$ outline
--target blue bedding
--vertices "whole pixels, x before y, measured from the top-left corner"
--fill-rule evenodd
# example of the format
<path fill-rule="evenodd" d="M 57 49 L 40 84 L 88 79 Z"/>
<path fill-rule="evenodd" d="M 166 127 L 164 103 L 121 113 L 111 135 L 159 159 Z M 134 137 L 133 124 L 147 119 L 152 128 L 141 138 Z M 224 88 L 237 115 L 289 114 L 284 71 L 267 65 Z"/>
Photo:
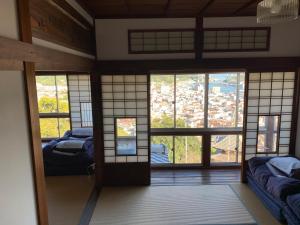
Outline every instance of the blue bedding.
<path fill-rule="evenodd" d="M 288 206 L 292 209 L 293 213 L 299 218 L 300 218 L 300 194 L 295 194 L 297 195 L 291 195 L 287 197 L 287 202 Z"/>
<path fill-rule="evenodd" d="M 52 141 L 45 145 L 43 149 L 43 154 L 45 169 L 45 175 L 70 175 L 89 174 L 89 168 L 94 162 L 94 154 L 93 137 L 80 137 L 80 138 L 72 136 L 72 132 L 69 131 L 61 138 Z M 63 141 L 73 140 L 75 139 L 84 141 L 81 149 L 60 149 L 56 148 L 57 144 Z"/>
<path fill-rule="evenodd" d="M 268 164 L 270 157 L 266 157 L 258 158 L 254 157 L 248 161 L 248 169 L 247 173 L 248 183 L 251 188 L 261 199 L 266 206 L 277 219 L 281 221 L 287 220 L 288 225 L 300 225 L 300 180 L 298 179 L 292 178 L 278 170 L 273 168 L 271 164 Z"/>

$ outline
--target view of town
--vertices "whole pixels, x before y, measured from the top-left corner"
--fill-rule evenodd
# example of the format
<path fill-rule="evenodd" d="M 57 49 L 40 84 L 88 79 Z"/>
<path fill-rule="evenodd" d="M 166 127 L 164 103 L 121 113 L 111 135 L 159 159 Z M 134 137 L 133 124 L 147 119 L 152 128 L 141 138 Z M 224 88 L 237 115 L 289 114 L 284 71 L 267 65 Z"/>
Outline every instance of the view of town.
<path fill-rule="evenodd" d="M 205 110 L 207 110 L 207 124 L 208 128 L 227 128 L 242 127 L 243 121 L 244 89 L 244 73 L 229 73 L 225 74 L 211 74 L 207 75 L 203 74 L 165 75 L 151 75 L 151 128 L 205 128 Z M 155 148 L 157 153 L 157 145 L 162 145 L 170 149 L 175 150 L 175 158 L 171 152 L 168 157 L 170 162 L 187 163 L 202 163 L 200 158 L 202 137 L 190 137 L 188 142 L 183 140 L 180 144 L 178 137 L 175 149 L 169 137 L 155 136 L 152 139 L 153 150 Z M 211 162 L 240 162 L 241 140 L 240 135 L 217 135 L 212 137 L 211 158 Z M 207 96 L 207 109 L 205 106 L 206 87 L 208 87 Z"/>
<path fill-rule="evenodd" d="M 172 118 L 174 121 L 169 127 L 184 128 L 200 128 L 204 127 L 205 93 L 205 74 L 193 74 L 191 75 L 155 75 L 151 77 L 151 113 L 152 121 L 158 118 L 162 118 L 163 114 L 168 117 Z M 231 74 L 209 74 L 208 91 L 208 127 L 241 127 L 243 123 L 244 88 L 244 73 L 235 73 Z M 178 120 L 184 120 L 183 124 L 177 123 Z M 155 124 L 152 123 L 152 128 L 156 128 Z M 238 75 L 240 81 L 238 85 Z"/>

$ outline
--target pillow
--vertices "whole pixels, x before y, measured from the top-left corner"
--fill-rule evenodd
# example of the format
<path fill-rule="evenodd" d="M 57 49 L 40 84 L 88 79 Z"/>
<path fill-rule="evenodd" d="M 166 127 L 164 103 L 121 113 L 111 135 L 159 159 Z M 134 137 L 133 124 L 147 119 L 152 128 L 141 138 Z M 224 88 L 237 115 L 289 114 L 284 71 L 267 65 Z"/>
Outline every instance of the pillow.
<path fill-rule="evenodd" d="M 292 175 L 296 172 L 295 171 L 300 169 L 300 160 L 297 159 L 293 157 L 275 157 L 270 160 L 269 161 L 270 164 L 278 169 L 284 173 L 289 176 L 294 176 Z"/>
<path fill-rule="evenodd" d="M 76 128 L 72 130 L 72 136 L 79 137 L 89 137 L 93 136 L 93 128 Z"/>
<path fill-rule="evenodd" d="M 85 141 L 83 140 L 64 140 L 66 141 L 62 141 L 56 144 L 55 148 L 58 149 L 82 149 L 83 146 Z"/>

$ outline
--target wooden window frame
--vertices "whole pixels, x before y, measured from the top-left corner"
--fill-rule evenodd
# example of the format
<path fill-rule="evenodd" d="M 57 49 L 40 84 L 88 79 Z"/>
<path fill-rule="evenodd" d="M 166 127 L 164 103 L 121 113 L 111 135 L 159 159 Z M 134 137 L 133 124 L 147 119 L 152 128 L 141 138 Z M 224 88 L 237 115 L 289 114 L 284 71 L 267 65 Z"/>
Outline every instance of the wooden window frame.
<path fill-rule="evenodd" d="M 115 149 L 114 147 L 115 151 L 115 156 L 138 156 L 138 145 L 137 128 L 137 117 L 131 116 L 129 117 L 115 117 L 114 120 L 114 137 Z M 120 119 L 135 119 L 136 125 L 136 137 L 135 135 L 136 149 L 135 154 L 119 154 L 118 151 L 117 146 L 118 142 L 117 137 L 118 137 L 117 130 L 117 120 Z"/>
<path fill-rule="evenodd" d="M 94 126 L 83 126 L 83 117 L 82 110 L 83 112 L 82 107 L 82 103 L 90 103 L 91 105 L 91 115 L 92 113 L 92 101 L 80 101 L 80 111 L 81 125 L 82 128 L 91 128 Z M 87 123 L 89 123 L 93 124 L 93 119 L 92 117 L 92 121 L 88 121 Z"/>
<path fill-rule="evenodd" d="M 158 54 L 177 53 L 194 53 L 196 49 L 196 34 L 195 29 L 191 28 L 186 28 L 178 29 L 180 28 L 176 29 L 129 29 L 128 32 L 128 54 Z M 131 38 L 131 34 L 139 32 L 139 33 L 156 32 L 186 32 L 184 31 L 189 31 L 194 32 L 194 37 L 193 35 L 194 41 L 194 48 L 191 50 L 166 50 L 148 51 L 136 51 L 132 50 Z M 169 37 L 168 35 L 168 39 L 169 41 Z"/>
<path fill-rule="evenodd" d="M 204 46 L 204 38 L 203 41 L 203 52 L 209 53 L 226 52 L 256 52 L 269 51 L 270 49 L 271 29 L 271 27 L 229 27 L 227 28 L 204 28 L 203 31 L 205 34 L 205 31 L 230 31 L 228 32 L 233 31 L 241 30 L 243 33 L 243 31 L 252 30 L 257 31 L 262 30 L 266 30 L 267 32 L 267 40 L 266 47 L 264 48 L 247 48 L 243 49 L 241 45 L 241 48 L 239 49 L 205 49 Z M 243 44 L 243 35 L 241 35 L 241 44 Z M 256 37 L 254 34 L 254 38 Z M 215 42 L 216 44 L 218 43 L 216 42 Z"/>
<path fill-rule="evenodd" d="M 257 126 L 256 145 L 256 153 L 254 154 L 279 154 L 279 148 L 280 142 L 279 144 L 280 139 L 281 123 L 281 115 L 280 113 L 276 113 L 274 114 L 259 114 L 257 120 Z M 276 151 L 272 151 L 260 152 L 258 150 L 258 138 L 260 134 L 259 131 L 260 127 L 259 126 L 259 118 L 264 116 L 265 117 L 267 117 L 278 116 L 277 127 L 276 147 Z"/>
<path fill-rule="evenodd" d="M 68 102 L 69 112 L 67 113 L 63 112 L 61 113 L 57 112 L 53 113 L 40 113 L 39 111 L 39 119 L 55 119 L 68 118 L 70 122 L 70 130 L 72 130 L 71 111 L 70 103 L 69 88 L 68 74 L 67 74 L 63 72 L 59 73 L 55 72 L 51 73 L 52 72 L 48 72 L 44 73 L 36 73 L 37 78 L 39 75 L 40 77 L 47 76 L 54 76 L 56 81 L 56 76 L 64 76 L 66 77 L 67 87 L 68 88 L 67 92 L 68 98 Z M 60 138 L 62 137 L 58 136 L 60 137 L 49 137 L 51 138 L 43 137 L 41 136 L 42 143 L 43 142 L 48 142 L 55 139 Z M 57 107 L 58 105 L 58 98 L 56 93 Z M 57 84 L 55 81 L 56 91 L 57 93 Z M 58 130 L 59 132 L 59 127 Z"/>
<path fill-rule="evenodd" d="M 174 95 L 176 95 L 176 75 L 184 74 L 188 73 L 192 73 L 196 74 L 201 73 L 205 75 L 205 87 L 204 99 L 205 97 L 204 106 L 204 116 L 207 118 L 204 118 L 204 128 L 176 128 L 176 100 L 174 106 L 174 128 L 151 128 L 150 136 L 202 136 L 202 164 L 181 164 L 183 165 L 173 163 L 164 165 L 165 164 L 151 164 L 151 167 L 156 168 L 161 168 L 159 167 L 168 168 L 197 167 L 202 168 L 219 168 L 223 167 L 234 168 L 239 168 L 243 162 L 239 163 L 229 162 L 211 163 L 210 153 L 211 141 L 211 136 L 218 135 L 241 135 L 243 140 L 243 126 L 239 127 L 236 122 L 236 127 L 221 127 L 217 128 L 208 126 L 208 103 L 209 97 L 208 93 L 209 79 L 209 74 L 221 74 L 222 71 L 186 71 L 188 72 L 169 71 L 166 73 L 160 72 L 156 72 L 149 75 L 158 75 L 164 76 L 164 74 L 174 76 Z M 224 73 L 232 72 L 241 73 L 245 73 L 245 83 L 246 81 L 246 70 L 241 70 L 233 69 L 231 70 L 223 70 L 223 74 Z M 236 99 L 237 107 L 240 100 Z M 243 156 L 243 153 L 241 153 L 241 160 Z M 150 80 L 149 86 L 151 86 L 151 82 Z M 242 110 L 245 110 L 245 105 Z M 245 92 L 246 90 L 246 84 L 245 86 Z M 245 96 L 243 98 L 245 101 Z M 242 149 L 243 142 L 241 147 Z"/>

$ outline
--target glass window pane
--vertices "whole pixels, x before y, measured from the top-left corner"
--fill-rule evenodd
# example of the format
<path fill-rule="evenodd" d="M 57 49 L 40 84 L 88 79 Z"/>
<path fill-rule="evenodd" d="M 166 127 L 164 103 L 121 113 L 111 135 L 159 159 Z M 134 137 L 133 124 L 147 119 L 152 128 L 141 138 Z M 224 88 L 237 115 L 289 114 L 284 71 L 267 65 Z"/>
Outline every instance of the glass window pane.
<path fill-rule="evenodd" d="M 211 137 L 211 162 L 214 163 L 239 163 L 241 162 L 242 150 L 242 136 L 240 135 L 215 135 Z"/>
<path fill-rule="evenodd" d="M 136 118 L 116 118 L 115 122 L 116 124 L 116 131 L 117 129 L 116 135 L 117 155 L 136 155 L 137 151 L 136 138 L 136 126 L 137 128 L 136 122 Z"/>
<path fill-rule="evenodd" d="M 175 163 L 180 164 L 198 164 L 202 163 L 202 137 L 200 136 L 176 136 L 175 139 Z"/>
<path fill-rule="evenodd" d="M 55 138 L 59 137 L 59 131 L 58 127 L 59 127 L 58 123 L 58 119 L 56 118 L 41 118 L 40 121 L 40 125 L 41 137 L 44 138 Z"/>
<path fill-rule="evenodd" d="M 260 152 L 277 152 L 278 144 L 278 135 L 277 137 L 279 126 L 279 116 L 259 116 L 259 122 L 257 142 L 257 151 Z"/>
<path fill-rule="evenodd" d="M 61 113 L 68 113 L 69 111 L 68 94 L 68 90 L 67 77 L 64 75 L 60 76 L 55 76 L 56 78 L 57 91 L 58 107 L 58 112 Z"/>
<path fill-rule="evenodd" d="M 209 82 L 208 105 L 208 127 L 236 127 L 242 123 L 243 91 L 239 90 L 244 88 L 244 83 L 240 83 L 244 78 L 244 76 L 240 76 L 240 73 L 227 73 L 223 74 L 209 74 Z"/>
<path fill-rule="evenodd" d="M 151 78 L 151 128 L 174 128 L 174 75 L 152 75 Z"/>
<path fill-rule="evenodd" d="M 59 136 L 62 137 L 65 133 L 66 131 L 70 130 L 70 119 L 68 118 L 59 118 Z"/>
<path fill-rule="evenodd" d="M 36 79 L 37 90 L 38 100 L 39 112 L 42 113 L 56 113 L 58 109 L 57 110 L 56 90 L 56 83 L 55 76 L 37 76 Z"/>
<path fill-rule="evenodd" d="M 239 73 L 238 76 L 238 83 L 239 81 L 238 90 L 238 122 L 237 126 L 239 127 L 243 127 L 244 108 L 244 103 L 245 85 L 245 73 Z"/>
<path fill-rule="evenodd" d="M 173 137 L 171 136 L 152 136 L 151 139 L 151 163 L 154 164 L 166 164 L 173 163 Z"/>
<path fill-rule="evenodd" d="M 204 118 L 205 84 L 205 74 L 186 74 L 182 75 L 176 75 L 176 128 L 199 128 L 204 127 Z"/>

